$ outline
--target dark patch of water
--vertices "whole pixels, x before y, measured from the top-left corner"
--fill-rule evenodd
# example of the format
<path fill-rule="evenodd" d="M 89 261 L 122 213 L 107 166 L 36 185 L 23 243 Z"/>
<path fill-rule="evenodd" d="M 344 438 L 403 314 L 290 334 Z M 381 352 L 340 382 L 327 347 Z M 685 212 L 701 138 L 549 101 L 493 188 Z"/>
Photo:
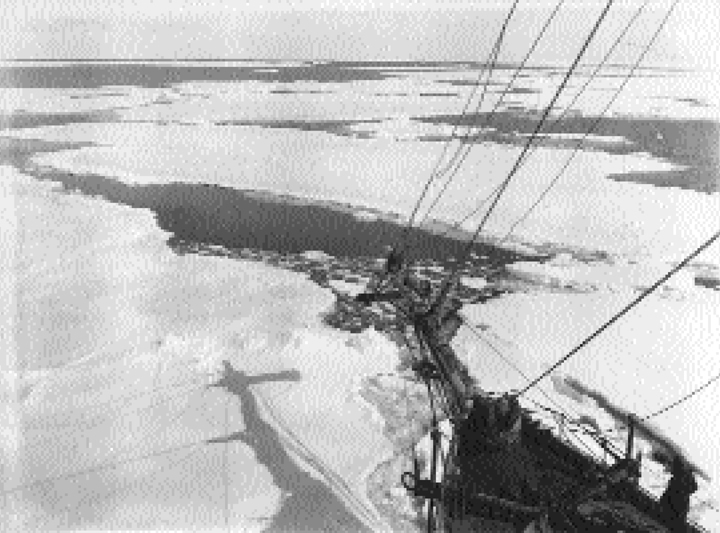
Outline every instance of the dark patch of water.
<path fill-rule="evenodd" d="M 152 210 L 155 214 L 160 227 L 185 241 L 215 244 L 229 248 L 251 248 L 294 254 L 309 250 L 320 250 L 336 257 L 370 257 L 382 255 L 384 247 L 397 243 L 402 238 L 403 226 L 395 222 L 381 219 L 361 220 L 354 215 L 350 205 L 318 205 L 291 197 L 205 184 L 174 183 L 143 185 L 130 185 L 108 177 L 55 170 L 45 171 L 29 161 L 34 153 L 31 141 L 23 140 L 16 149 L 14 139 L 9 139 L 0 155 L 0 163 L 4 160 L 20 170 L 41 180 L 59 182 L 64 189 L 102 198 L 115 203 Z M 455 258 L 460 257 L 466 247 L 466 242 L 413 228 L 409 235 L 413 258 L 433 259 L 442 264 L 454 264 Z M 504 264 L 515 261 L 539 259 L 484 243 L 477 243 L 474 248 L 476 254 L 489 257 L 488 263 Z M 36 151 L 52 151 L 52 143 L 40 142 Z M 67 149 L 73 146 L 65 144 L 56 149 Z"/>
<path fill-rule="evenodd" d="M 677 170 L 652 172 L 636 172 L 609 175 L 611 179 L 663 186 L 691 189 L 699 192 L 710 193 L 720 191 L 720 123 L 712 120 L 678 119 L 647 117 L 604 117 L 597 123 L 597 117 L 574 114 L 565 117 L 557 123 L 551 118 L 540 133 L 583 135 L 592 129 L 592 135 L 627 139 L 628 143 L 591 143 L 593 148 L 612 154 L 646 153 L 685 168 Z M 510 136 L 517 134 L 530 135 L 536 128 L 542 114 L 528 110 L 524 113 L 513 110 L 496 112 L 493 116 L 491 124 L 495 130 L 494 142 L 514 142 Z M 417 120 L 437 124 L 468 126 L 487 123 L 490 119 L 490 112 L 460 115 L 436 115 L 413 118 Z M 567 140 L 543 139 L 543 146 L 552 146 L 555 142 L 560 147 L 567 147 Z"/>
<path fill-rule="evenodd" d="M 288 65 L 279 65 L 273 70 L 250 64 L 229 65 L 184 65 L 109 63 L 76 63 L 57 65 L 27 65 L 19 63 L 12 66 L 0 66 L 0 88 L 78 88 L 89 89 L 107 86 L 134 86 L 150 88 L 166 88 L 180 83 L 192 81 L 231 82 L 256 81 L 289 83 L 299 81 L 310 81 L 333 83 L 379 80 L 394 77 L 391 73 L 365 68 L 360 65 L 346 65 L 339 63 Z"/>

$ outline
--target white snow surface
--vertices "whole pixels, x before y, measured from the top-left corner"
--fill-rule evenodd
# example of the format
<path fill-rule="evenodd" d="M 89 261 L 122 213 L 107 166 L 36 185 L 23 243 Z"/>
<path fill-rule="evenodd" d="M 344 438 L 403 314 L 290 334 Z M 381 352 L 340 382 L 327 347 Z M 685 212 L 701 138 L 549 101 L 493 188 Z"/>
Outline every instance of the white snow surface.
<path fill-rule="evenodd" d="M 582 291 L 604 290 L 614 292 L 637 289 L 647 289 L 670 270 L 673 265 L 667 262 L 657 261 L 636 262 L 630 263 L 624 261 L 596 263 L 589 264 L 574 259 L 568 254 L 559 254 L 546 263 L 532 262 L 518 262 L 508 266 L 508 271 L 521 278 L 540 285 L 564 287 Z M 660 287 L 661 291 L 680 291 L 693 289 L 695 282 L 695 273 L 683 268 Z"/>
<path fill-rule="evenodd" d="M 4 300 L 1 434 L 5 530 L 150 529 L 263 530 L 288 501 L 273 470 L 260 463 L 255 448 L 238 440 L 212 445 L 201 442 L 245 430 L 240 399 L 219 388 L 203 389 L 220 375 L 223 359 L 251 377 L 298 370 L 301 381 L 271 381 L 250 386 L 261 420 L 270 425 L 298 469 L 325 483 L 346 508 L 372 530 L 383 526 L 362 493 L 363 477 L 390 448 L 371 410 L 355 397 L 358 378 L 395 369 L 395 348 L 377 333 L 347 334 L 322 327 L 317 316 L 332 303 L 332 295 L 298 274 L 231 259 L 171 254 L 150 213 L 56 192 L 51 188 L 0 166 L 2 256 Z M 412 209 L 443 145 L 417 141 L 418 134 L 447 134 L 447 126 L 432 127 L 407 119 L 417 115 L 458 112 L 469 89 L 440 83 L 433 72 L 373 82 L 298 84 L 294 89 L 323 89 L 323 94 L 272 95 L 270 83 L 187 82 L 174 87 L 172 103 L 157 103 L 166 90 L 108 86 L 94 90 L 3 89 L 3 109 L 37 112 L 116 111 L 125 122 L 76 124 L 10 131 L 16 137 L 95 142 L 98 146 L 37 156 L 36 161 L 54 167 L 96 172 L 131 183 L 204 182 L 334 200 L 406 215 Z M 531 252 L 540 243 L 607 251 L 612 259 L 588 264 L 562 254 L 546 264 L 516 263 L 510 270 L 535 289 L 462 310 L 500 353 L 530 378 L 540 374 L 720 227 L 720 195 L 607 180 L 609 173 L 669 169 L 673 166 L 643 154 L 623 155 L 581 152 L 550 195 L 516 231 L 510 246 Z M 697 269 L 686 269 L 566 363 L 555 375 L 574 377 L 640 416 L 673 402 L 720 371 L 720 292 L 694 286 Z M 717 384 L 653 421 L 711 476 L 692 501 L 720 500 Z M 671 78 L 634 80 L 612 112 L 716 119 L 720 108 L 715 77 L 679 74 Z M 519 153 L 517 146 L 487 145 L 472 153 L 432 216 L 453 221 L 470 211 L 499 184 Z M 518 174 L 487 225 L 487 233 L 500 238 L 551 181 L 570 151 L 541 148 Z M 528 381 L 465 328 L 455 345 L 485 387 L 500 391 L 521 388 Z M 318 131 L 215 125 L 220 120 L 322 120 L 384 118 L 374 139 L 337 136 Z M 568 411 L 595 417 L 605 429 L 615 425 L 591 400 L 579 403 L 553 389 L 549 377 L 539 386 Z M 513 95 L 513 105 L 539 106 L 548 101 L 556 80 L 539 77 L 525 80 L 541 94 Z M 662 490 L 666 478 L 648 463 L 644 482 L 655 494 Z M 602 106 L 604 100 L 592 91 L 576 105 L 588 114 Z M 696 260 L 720 268 L 720 246 L 715 245 Z M 701 523 L 720 532 L 720 512 L 704 510 Z M 442 72 L 442 79 L 472 79 L 468 72 Z M 457 91 L 457 97 L 423 97 L 420 92 Z M 546 405 L 547 399 L 534 388 L 527 396 Z M 606 78 L 602 95 L 620 79 Z M 467 222 L 473 230 L 482 213 Z M 708 105 L 690 105 L 689 96 Z M 348 128 L 361 133 L 367 124 Z"/>
<path fill-rule="evenodd" d="M 388 79 L 339 83 L 297 82 L 184 82 L 172 86 L 173 103 L 157 103 L 169 90 L 137 87 L 103 87 L 96 89 L 3 89 L 5 108 L 39 112 L 115 111 L 122 122 L 75 124 L 11 131 L 12 136 L 93 142 L 98 146 L 37 156 L 36 160 L 51 166 L 112 176 L 130 183 L 203 182 L 332 200 L 405 215 L 411 211 L 444 148 L 444 142 L 421 142 L 422 134 L 448 134 L 453 128 L 417 121 L 417 117 L 459 112 L 472 87 L 448 85 L 448 80 L 474 80 L 476 72 L 462 70 L 406 73 Z M 614 154 L 590 150 L 578 154 L 544 201 L 513 231 L 517 244 L 558 243 L 628 255 L 678 258 L 708 237 L 720 224 L 720 195 L 609 180 L 608 174 L 674 169 L 673 165 L 644 153 Z M 633 117 L 718 119 L 717 73 L 668 73 L 663 77 L 635 77 L 612 106 L 611 114 Z M 486 143 L 472 151 L 431 216 L 453 222 L 473 211 L 507 175 L 521 147 Z M 570 155 L 571 149 L 538 148 L 511 182 L 483 234 L 502 238 L 552 180 Z M 622 80 L 623 70 L 608 67 L 573 106 L 577 112 L 589 115 L 599 112 Z M 504 104 L 539 109 L 550 101 L 559 71 L 547 76 L 541 72 L 516 83 L 541 93 L 515 94 Z M 376 135 L 369 139 L 294 128 L 265 128 L 263 122 L 316 122 L 346 120 L 348 133 L 368 131 Z M 467 220 L 466 228 L 474 229 L 485 211 L 481 211 Z M 445 184 L 439 179 L 429 190 L 429 199 Z M 497 82 L 507 81 L 512 71 L 499 71 Z M 572 90 L 557 103 L 561 108 L 575 94 Z M 493 106 L 500 94 L 491 93 L 487 108 Z M 586 69 L 579 74 L 574 87 L 585 81 Z M 291 94 L 270 93 L 270 89 L 290 89 Z M 453 97 L 427 96 L 440 92 L 453 93 Z M 620 142 L 620 138 L 604 138 L 604 142 Z M 568 137 L 558 131 L 552 137 Z M 720 255 L 712 258 L 720 266 Z"/>
<path fill-rule="evenodd" d="M 561 378 L 568 376 L 601 393 L 623 409 L 641 418 L 678 400 L 720 373 L 720 313 L 720 292 L 699 288 L 688 282 L 689 273 L 685 273 L 671 288 L 650 296 L 551 374 Z M 567 292 L 536 292 L 511 294 L 481 306 L 467 306 L 463 311 L 472 325 L 481 326 L 482 343 L 467 329 L 462 330 L 455 346 L 483 387 L 498 391 L 523 389 L 529 379 L 537 377 L 602 325 L 640 293 L 638 289 L 655 276 L 652 268 L 647 271 L 618 267 L 614 277 L 608 266 L 596 270 L 520 265 L 534 282 L 553 280 L 583 290 Z M 708 500 L 717 502 L 720 467 L 716 452 L 720 443 L 715 421 L 720 419 L 716 384 L 677 407 L 651 420 L 652 426 L 676 444 L 691 461 L 707 473 L 710 480 L 699 479 L 701 489 L 693 497 L 694 504 Z M 623 447 L 625 432 L 616 432 L 616 422 L 591 399 L 574 400 L 555 388 L 549 376 L 528 392 L 528 398 L 554 409 L 560 407 L 574 418 L 584 415 L 594 418 Z M 646 458 L 643 485 L 659 497 L 668 479 L 661 467 Z M 702 522 L 714 531 L 720 526 L 720 514 L 711 510 L 702 515 Z M 649 452 L 650 445 L 640 443 L 640 449 Z"/>
<path fill-rule="evenodd" d="M 384 527 L 364 495 L 364 476 L 389 446 L 365 404 L 357 400 L 353 387 L 357 376 L 392 371 L 397 360 L 393 344 L 373 331 L 356 336 L 323 327 L 318 317 L 334 298 L 302 275 L 244 261 L 171 253 L 148 213 L 72 195 L 59 195 L 3 166 L 4 204 L 21 217 L 22 227 L 15 235 L 16 262 L 29 268 L 16 270 L 15 356 L 3 367 L 3 470 L 4 530 L 140 529 L 215 530 L 229 527 L 250 531 L 261 531 L 288 501 L 276 484 L 286 474 L 259 462 L 259 449 L 235 439 L 226 444 L 208 444 L 203 441 L 247 430 L 240 399 L 221 388 L 205 387 L 222 376 L 222 360 L 259 382 L 250 386 L 261 419 L 277 433 L 277 445 L 285 449 L 300 473 L 327 484 L 329 493 L 366 527 L 375 530 Z M 275 373 L 298 371 L 299 381 L 268 381 Z M 257 447 L 273 445 L 272 432 L 256 433 Z M 318 521 L 332 504 L 316 501 Z"/>

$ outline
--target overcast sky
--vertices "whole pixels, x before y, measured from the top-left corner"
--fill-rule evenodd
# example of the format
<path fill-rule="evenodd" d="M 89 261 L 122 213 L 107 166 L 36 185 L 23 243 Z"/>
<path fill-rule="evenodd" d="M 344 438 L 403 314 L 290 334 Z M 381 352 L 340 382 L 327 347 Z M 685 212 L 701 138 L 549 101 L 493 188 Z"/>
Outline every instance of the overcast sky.
<path fill-rule="evenodd" d="M 483 60 L 487 55 L 511 0 L 448 1 L 444 0 L 349 0 L 345 2 L 322 0 L 53 0 L 3 0 L 0 10 L 0 58 L 111 58 L 115 59 L 192 58 L 234 59 L 239 58 L 390 60 Z M 720 48 L 715 35 L 720 27 L 720 0 L 685 0 L 680 2 L 648 61 L 661 64 L 715 67 L 720 64 Z M 545 64 L 570 61 L 606 0 L 568 0 L 534 57 Z M 501 59 L 513 61 L 522 56 L 557 0 L 521 0 L 520 8 L 511 25 Z M 628 61 L 636 56 L 670 4 L 670 0 L 651 0 L 652 7 L 647 9 L 618 57 Z M 640 2 L 636 0 L 617 0 L 587 59 L 598 59 Z"/>

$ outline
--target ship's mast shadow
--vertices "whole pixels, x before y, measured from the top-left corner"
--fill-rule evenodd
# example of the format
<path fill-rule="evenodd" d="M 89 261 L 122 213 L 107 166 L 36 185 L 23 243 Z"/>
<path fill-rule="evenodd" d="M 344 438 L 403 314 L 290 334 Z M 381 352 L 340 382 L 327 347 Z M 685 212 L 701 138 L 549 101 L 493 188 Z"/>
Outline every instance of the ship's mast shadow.
<path fill-rule="evenodd" d="M 234 368 L 228 361 L 223 361 L 223 375 L 210 387 L 220 387 L 239 399 L 244 425 L 244 431 L 237 431 L 207 440 L 208 444 L 227 444 L 240 441 L 252 449 L 258 462 L 266 468 L 282 495 L 279 509 L 265 530 L 269 532 L 328 531 L 359 532 L 369 532 L 368 528 L 355 516 L 327 485 L 309 474 L 288 453 L 286 446 L 299 454 L 320 471 L 329 471 L 317 456 L 308 456 L 309 450 L 292 435 L 282 435 L 261 417 L 257 400 L 249 386 L 273 382 L 299 382 L 302 376 L 296 369 L 252 376 Z"/>

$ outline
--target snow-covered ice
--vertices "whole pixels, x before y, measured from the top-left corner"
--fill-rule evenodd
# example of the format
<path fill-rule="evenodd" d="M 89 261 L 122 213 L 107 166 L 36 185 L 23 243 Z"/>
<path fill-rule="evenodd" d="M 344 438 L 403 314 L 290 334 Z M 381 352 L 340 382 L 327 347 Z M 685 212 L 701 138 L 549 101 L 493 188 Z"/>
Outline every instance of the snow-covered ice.
<path fill-rule="evenodd" d="M 285 450 L 284 466 L 308 486 L 373 530 L 383 527 L 363 491 L 363 477 L 390 448 L 373 414 L 356 396 L 358 376 L 394 371 L 397 355 L 393 346 L 378 333 L 349 334 L 324 327 L 318 318 L 334 298 L 302 275 L 244 261 L 170 253 L 151 213 L 66 194 L 1 166 L 3 265 L 4 302 L 3 353 L 12 355 L 3 367 L 2 464 L 9 530 L 101 528 L 221 528 L 226 523 L 249 532 L 262 530 L 299 504 L 288 489 L 293 484 L 261 459 L 263 449 Z M 422 136 L 446 136 L 451 128 L 418 121 L 416 117 L 459 112 L 469 87 L 448 83 L 473 79 L 472 72 L 411 72 L 377 81 L 272 83 L 187 81 L 168 89 L 117 86 L 94 89 L 3 89 L 3 109 L 39 113 L 113 112 L 120 119 L 9 130 L 14 137 L 93 142 L 95 146 L 34 156 L 35 163 L 80 172 L 93 172 L 129 183 L 198 182 L 332 200 L 366 208 L 355 215 L 373 223 L 375 209 L 408 215 L 442 149 L 442 142 L 421 142 Z M 548 246 L 604 252 L 605 259 L 588 262 L 569 252 L 542 263 L 518 263 L 508 268 L 528 289 L 463 311 L 508 360 L 531 377 L 539 374 L 720 227 L 720 195 L 609 180 L 607 174 L 674 169 L 674 164 L 643 153 L 624 154 L 582 151 L 549 196 L 513 234 L 506 247 L 534 253 Z M 720 266 L 720 246 L 715 245 L 565 365 L 561 372 L 602 391 L 639 416 L 677 399 L 718 372 L 720 292 L 694 285 L 699 276 L 714 280 Z M 613 108 L 614 114 L 716 119 L 718 106 L 714 78 L 704 73 L 636 79 Z M 720 419 L 715 394 L 709 390 L 653 421 L 712 476 L 692 501 L 719 498 L 718 434 L 710 420 Z M 455 222 L 498 186 L 520 151 L 517 146 L 489 144 L 473 151 L 432 217 Z M 498 240 L 546 187 L 571 151 L 543 146 L 514 180 L 488 223 L 487 233 Z M 525 379 L 466 329 L 455 345 L 485 387 L 499 390 L 522 388 Z M 523 80 L 523 88 L 541 91 L 514 95 L 505 104 L 531 109 L 549 101 L 555 79 L 541 76 Z M 590 402 L 579 403 L 558 392 L 549 379 L 541 387 L 570 412 L 595 417 L 604 428 L 614 424 Z M 203 387 L 221 376 L 224 360 L 253 383 L 234 396 L 224 389 Z M 619 79 L 608 76 L 576 105 L 584 113 L 593 113 Z M 371 123 L 348 123 L 340 133 L 324 130 L 321 121 L 379 119 Z M 261 121 L 307 121 L 316 130 L 268 126 Z M 644 478 L 656 494 L 666 478 L 650 469 Z M 719 527 L 719 513 L 706 509 L 702 523 Z M 333 280 L 334 288 L 355 294 L 359 285 Z M 275 70 L 283 65 L 265 62 L 254 66 Z M 465 283 L 479 288 L 485 280 L 465 278 Z M 241 405 L 257 409 L 246 421 Z M 533 390 L 529 397 L 543 403 L 547 400 Z M 317 249 L 308 259 L 328 259 Z M 602 137 L 603 142 L 617 144 L 623 139 Z M 204 443 L 234 435 L 227 443 Z M 472 229 L 482 212 L 465 224 Z"/>
<path fill-rule="evenodd" d="M 281 493 L 272 465 L 257 463 L 260 447 L 282 442 L 301 475 L 329 484 L 328 490 L 312 493 L 333 502 L 318 502 L 317 520 L 340 509 L 373 530 L 382 524 L 364 497 L 363 476 L 388 445 L 364 403 L 356 400 L 352 385 L 358 375 L 392 371 L 396 362 L 392 344 L 378 334 L 365 332 L 360 343 L 348 343 L 352 335 L 327 328 L 318 319 L 334 298 L 300 274 L 225 258 L 173 254 L 164 244 L 165 233 L 157 229 L 148 213 L 80 197 L 49 194 L 48 188 L 3 167 L 3 181 L 15 190 L 3 197 L 22 218 L 23 231 L 15 235 L 19 262 L 31 266 L 16 279 L 17 328 L 15 359 L 4 367 L 3 421 L 4 488 L 7 492 L 4 517 L 7 530 L 101 528 L 213 528 L 225 524 L 245 530 L 260 530 L 294 501 Z M 222 360 L 258 382 L 242 403 L 220 388 L 205 387 L 222 376 Z M 248 429 L 254 423 L 246 441 L 212 445 L 205 442 Z M 260 419 L 244 419 L 239 410 L 254 398 Z M 295 371 L 300 381 L 281 377 Z M 223 507 L 226 496 L 231 503 L 227 512 Z M 58 224 L 45 225 L 54 216 Z"/>

